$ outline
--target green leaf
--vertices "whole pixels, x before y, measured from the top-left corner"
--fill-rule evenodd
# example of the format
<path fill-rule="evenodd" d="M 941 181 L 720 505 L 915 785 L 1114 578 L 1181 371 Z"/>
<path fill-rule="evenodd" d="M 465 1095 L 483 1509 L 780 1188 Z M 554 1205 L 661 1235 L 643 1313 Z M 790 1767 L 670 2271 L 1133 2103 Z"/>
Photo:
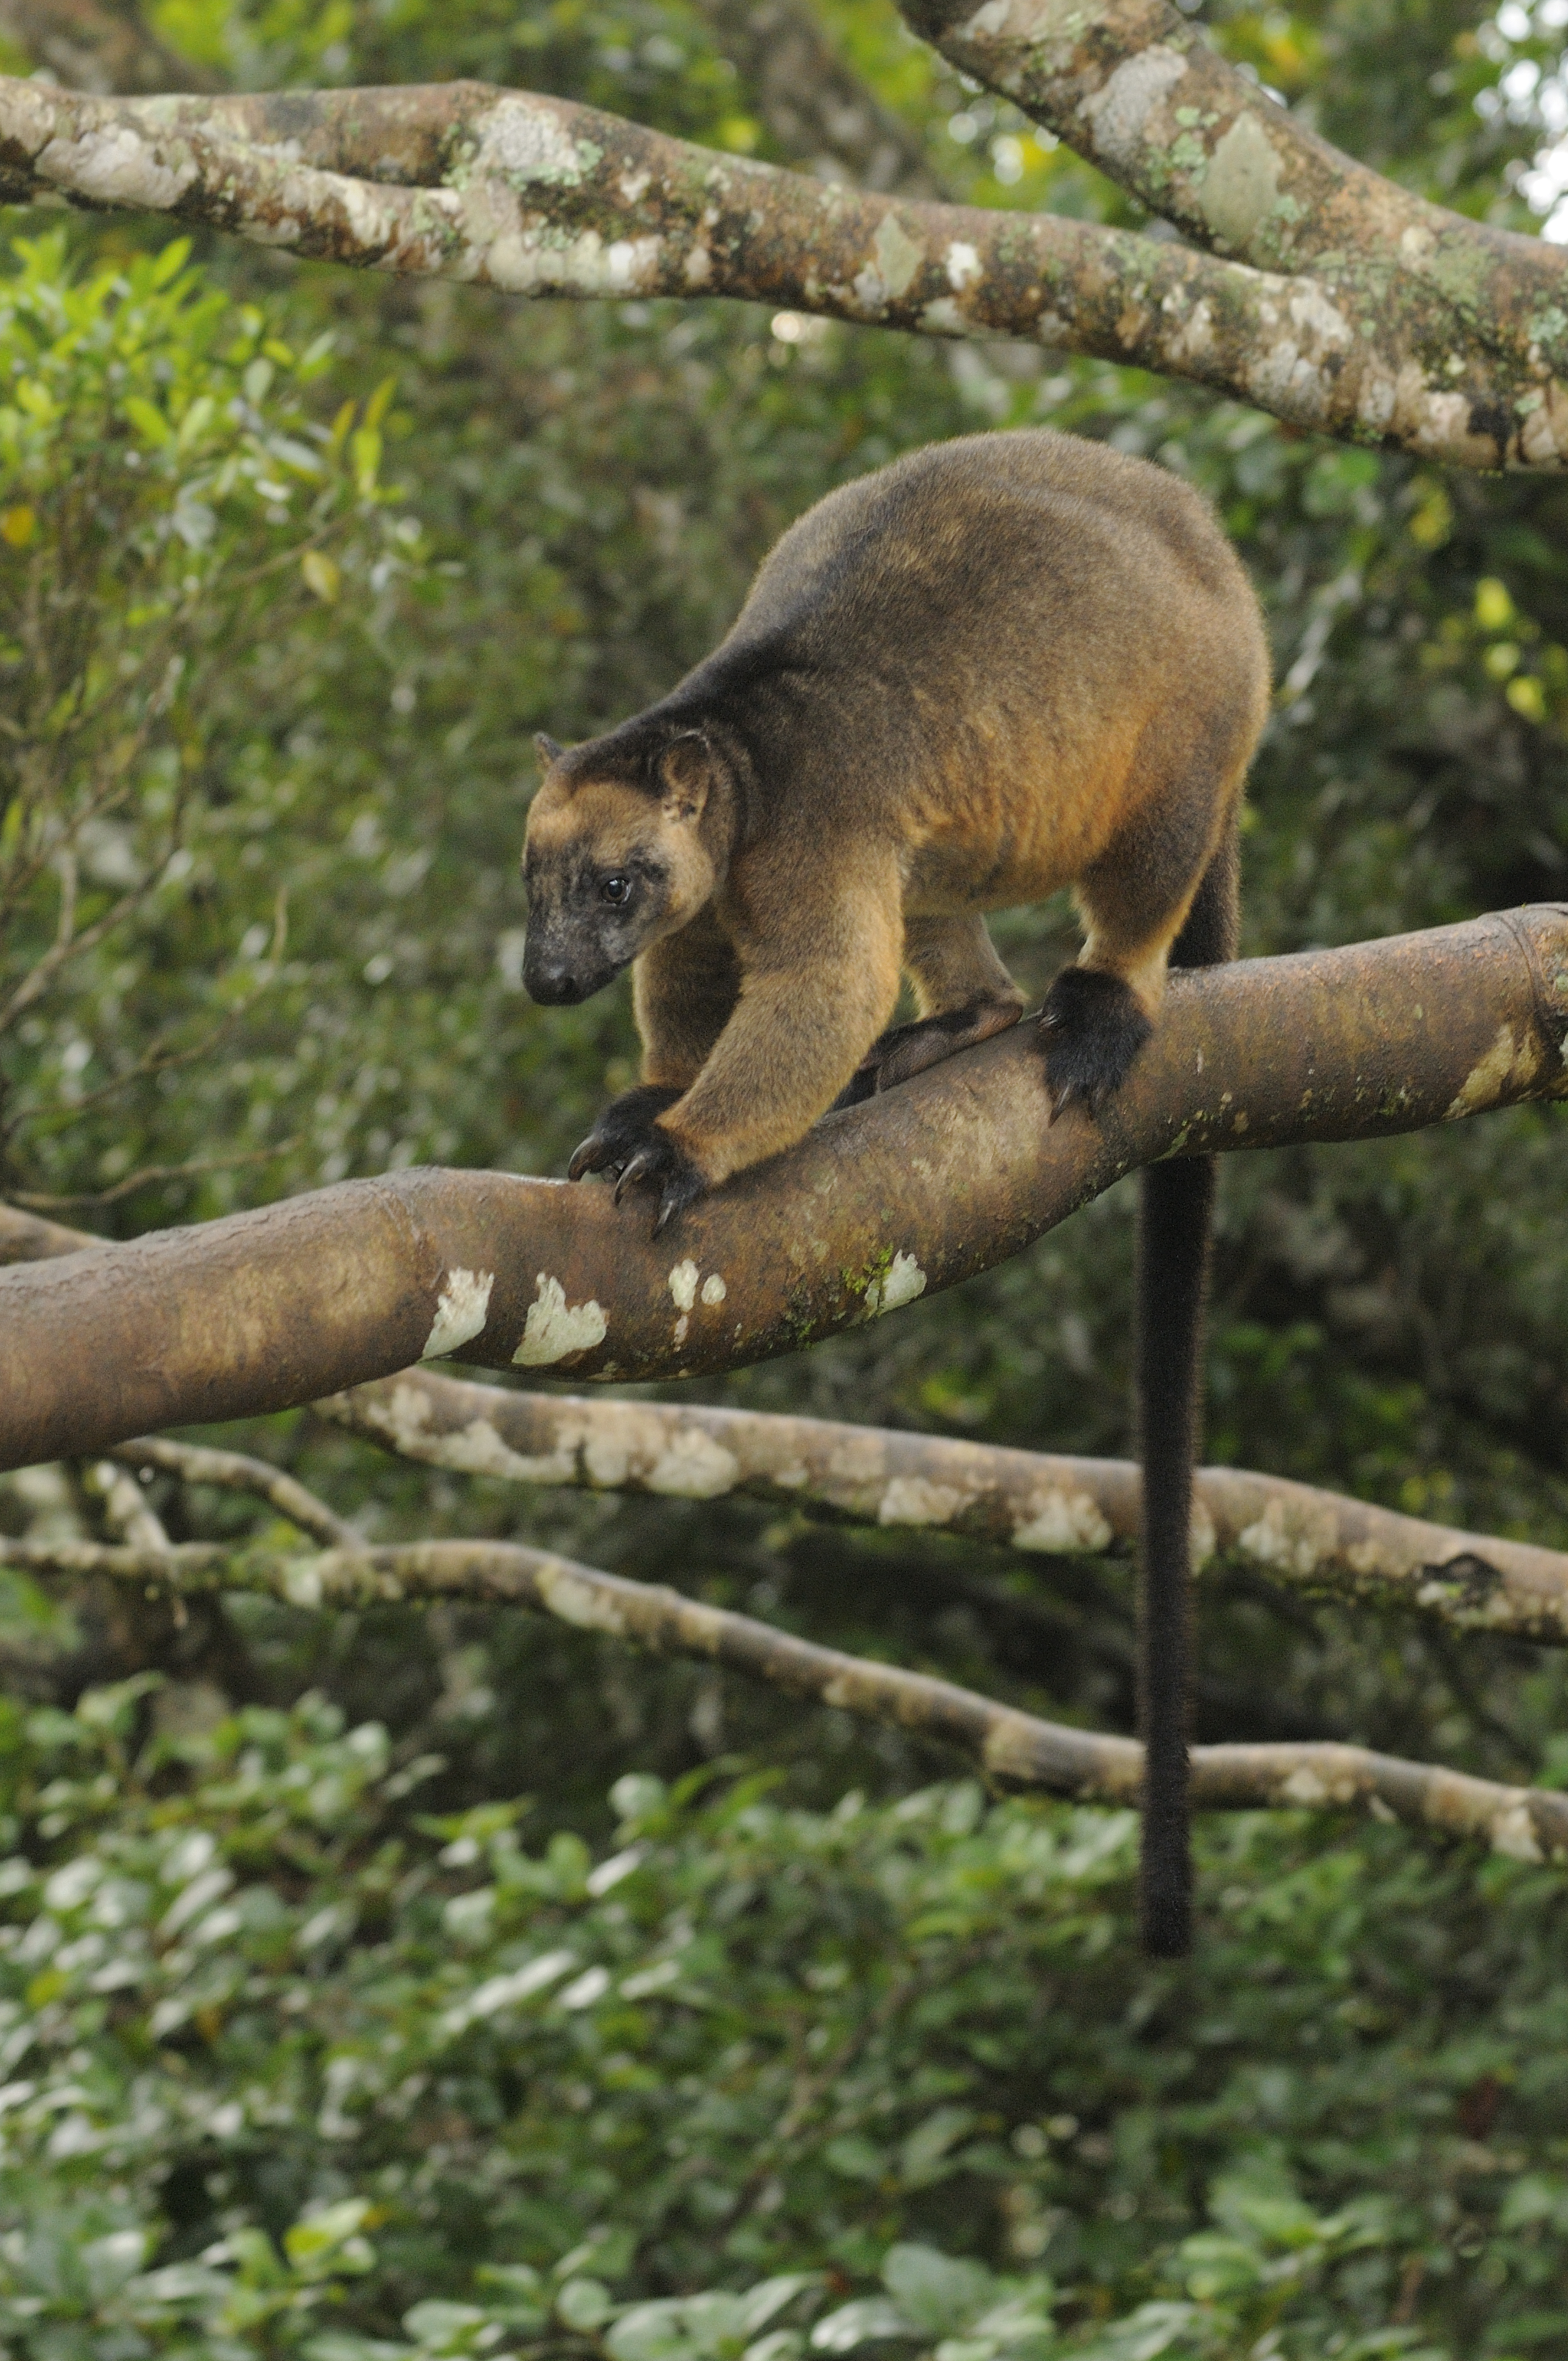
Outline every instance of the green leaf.
<path fill-rule="evenodd" d="M 909 2244 L 892 2246 L 883 2263 L 882 2278 L 901 2315 L 922 2335 L 935 2336 L 952 2333 L 970 2324 L 996 2299 L 996 2285 L 991 2274 L 979 2263 L 954 2258 L 927 2246 Z"/>
<path fill-rule="evenodd" d="M 832 2354 L 848 2353 L 865 2344 L 911 2338 L 916 2333 L 901 2310 L 892 2302 L 880 2297 L 853 2301 L 824 2317 L 813 2329 L 810 2341 L 814 2350 Z"/>

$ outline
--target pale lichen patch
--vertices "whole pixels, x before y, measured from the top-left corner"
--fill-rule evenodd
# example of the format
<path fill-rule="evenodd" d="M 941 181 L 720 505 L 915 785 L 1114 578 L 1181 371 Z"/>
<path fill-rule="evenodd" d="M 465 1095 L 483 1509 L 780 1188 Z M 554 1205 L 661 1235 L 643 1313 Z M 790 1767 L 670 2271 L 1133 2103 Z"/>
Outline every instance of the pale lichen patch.
<path fill-rule="evenodd" d="M 1490 1840 L 1494 1850 L 1514 1859 L 1538 1864 L 1544 1861 L 1545 1856 L 1537 1837 L 1527 1795 L 1519 1790 L 1492 1817 L 1489 1829 Z"/>
<path fill-rule="evenodd" d="M 898 1477 L 888 1482 L 878 1506 L 878 1523 L 886 1526 L 938 1526 L 948 1523 L 964 1503 L 966 1496 L 961 1490 L 917 1477 Z"/>
<path fill-rule="evenodd" d="M 323 1596 L 323 1583 L 317 1565 L 312 1561 L 294 1561 L 287 1565 L 283 1573 L 281 1587 L 288 1603 L 303 1609 L 314 1609 L 321 1606 Z"/>
<path fill-rule="evenodd" d="M 1013 1526 L 1012 1545 L 1022 1550 L 1048 1554 L 1066 1554 L 1103 1552 L 1113 1540 L 1113 1530 L 1091 1494 L 1059 1486 L 1046 1486 L 1036 1490 L 1025 1504 L 1025 1514 Z"/>
<path fill-rule="evenodd" d="M 585 1472 L 591 1485 L 607 1489 L 619 1489 L 628 1482 L 631 1471 L 632 1458 L 631 1449 L 626 1442 L 609 1436 L 592 1435 L 583 1444 L 583 1464 Z"/>
<path fill-rule="evenodd" d="M 1288 1517 L 1283 1504 L 1277 1499 L 1268 1501 L 1261 1517 L 1237 1533 L 1236 1549 L 1264 1567 L 1303 1580 L 1310 1579 L 1334 1552 L 1335 1537 L 1332 1530 L 1314 1532 L 1301 1521 Z"/>
<path fill-rule="evenodd" d="M 1147 118 L 1157 103 L 1188 72 L 1186 58 L 1165 45 L 1157 45 L 1123 62 L 1098 93 L 1084 102 L 1079 112 L 1090 127 L 1095 150 L 1112 164 L 1128 169 L 1135 163 Z"/>
<path fill-rule="evenodd" d="M 575 1452 L 560 1446 L 548 1455 L 526 1455 L 512 1451 L 488 1420 L 476 1419 L 457 1431 L 422 1441 L 413 1455 L 451 1470 L 522 1482 L 569 1485 L 577 1476 Z"/>
<path fill-rule="evenodd" d="M 536 1301 L 528 1309 L 523 1337 L 513 1356 L 514 1364 L 528 1367 L 546 1366 L 578 1352 L 592 1350 L 604 1342 L 609 1329 L 605 1312 L 596 1300 L 568 1306 L 561 1280 L 543 1271 L 536 1276 Z"/>
<path fill-rule="evenodd" d="M 1216 237 L 1234 250 L 1245 250 L 1259 225 L 1273 211 L 1279 192 L 1279 159 L 1260 120 L 1249 112 L 1238 115 L 1215 146 L 1203 176 L 1200 200 L 1202 211 Z"/>
<path fill-rule="evenodd" d="M 690 1312 L 696 1302 L 699 1273 L 697 1265 L 688 1258 L 678 1262 L 670 1271 L 667 1282 L 670 1293 L 679 1312 Z"/>
<path fill-rule="evenodd" d="M 198 177 L 196 164 L 187 157 L 178 166 L 168 164 L 144 137 L 127 127 L 89 132 L 77 138 L 52 137 L 37 156 L 36 168 L 47 179 L 59 180 L 74 192 L 102 203 L 168 211 Z"/>
<path fill-rule="evenodd" d="M 620 1638 L 627 1635 L 625 1617 L 613 1598 L 562 1562 L 542 1565 L 535 1577 L 538 1589 L 549 1611 L 560 1620 L 578 1628 L 601 1631 Z"/>
<path fill-rule="evenodd" d="M 1337 1775 L 1326 1775 L 1315 1766 L 1301 1764 L 1295 1768 L 1282 1783 L 1279 1791 L 1282 1801 L 1306 1807 L 1313 1807 L 1328 1803 L 1346 1805 L 1356 1800 L 1360 1784 L 1349 1769 Z"/>
<path fill-rule="evenodd" d="M 483 277 L 501 290 L 528 296 L 553 292 L 592 297 L 611 297 L 653 291 L 659 281 L 663 242 L 655 235 L 606 244 L 595 229 L 566 239 L 520 227 L 495 237 L 484 256 Z"/>
<path fill-rule="evenodd" d="M 705 1307 L 713 1308 L 724 1302 L 727 1296 L 727 1285 L 721 1275 L 714 1273 L 703 1281 L 700 1292 L 700 1301 Z"/>
<path fill-rule="evenodd" d="M 865 1317 L 875 1317 L 908 1303 L 924 1292 L 927 1285 L 927 1276 L 912 1253 L 901 1250 L 894 1255 L 886 1269 L 872 1281 L 865 1297 Z"/>
<path fill-rule="evenodd" d="M 1444 1112 L 1443 1120 L 1454 1120 L 1498 1104 L 1505 1094 L 1535 1080 L 1541 1060 L 1530 1033 L 1519 1033 L 1511 1023 L 1504 1022 L 1499 1027 L 1489 1049 L 1471 1071 L 1457 1095 Z"/>
<path fill-rule="evenodd" d="M 576 185 L 586 176 L 577 145 L 546 102 L 521 96 L 502 98 L 480 121 L 473 168 L 476 172 L 501 176 L 516 184 Z"/>
<path fill-rule="evenodd" d="M 877 272 L 889 298 L 899 298 L 906 292 L 923 265 L 924 254 L 921 246 L 908 236 L 894 214 L 889 213 L 879 225 L 872 249 Z"/>
<path fill-rule="evenodd" d="M 436 1313 L 421 1359 L 429 1360 L 446 1356 L 479 1334 L 485 1326 L 495 1274 L 455 1268 L 446 1271 L 438 1297 Z"/>
<path fill-rule="evenodd" d="M 983 275 L 983 268 L 977 248 L 970 243 L 954 240 L 948 246 L 945 261 L 949 284 L 956 293 L 962 292 L 965 288 L 980 281 Z"/>
<path fill-rule="evenodd" d="M 648 1477 L 648 1489 L 662 1495 L 699 1499 L 716 1498 L 733 1490 L 741 1471 L 736 1455 L 700 1428 L 679 1431 L 658 1458 Z"/>

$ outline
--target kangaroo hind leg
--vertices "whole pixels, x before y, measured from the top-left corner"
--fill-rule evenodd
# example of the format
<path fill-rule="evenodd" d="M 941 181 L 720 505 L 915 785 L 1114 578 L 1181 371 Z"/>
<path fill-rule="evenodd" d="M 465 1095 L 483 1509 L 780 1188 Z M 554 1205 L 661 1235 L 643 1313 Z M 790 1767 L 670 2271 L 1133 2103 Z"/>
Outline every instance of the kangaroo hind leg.
<path fill-rule="evenodd" d="M 1041 1037 L 1053 1115 L 1080 1098 L 1094 1115 L 1121 1084 L 1154 1029 L 1170 964 L 1209 964 L 1234 954 L 1234 932 L 1222 947 L 1215 928 L 1220 901 L 1234 910 L 1233 818 L 1241 775 L 1217 780 L 1209 763 L 1198 763 L 1185 779 L 1174 780 L 1146 799 L 1077 882 L 1076 897 L 1086 930 L 1079 961 L 1054 979 L 1040 1015 Z M 1223 885 L 1204 886 L 1210 870 L 1223 871 Z M 1190 917 L 1204 940 L 1186 942 Z"/>
<path fill-rule="evenodd" d="M 850 1105 L 905 1082 L 931 1066 L 1011 1027 L 1021 1015 L 1025 998 L 996 953 L 981 915 L 916 917 L 905 920 L 903 964 L 912 979 L 921 1014 L 916 1021 L 888 1029 L 874 1042 L 837 1104 Z"/>

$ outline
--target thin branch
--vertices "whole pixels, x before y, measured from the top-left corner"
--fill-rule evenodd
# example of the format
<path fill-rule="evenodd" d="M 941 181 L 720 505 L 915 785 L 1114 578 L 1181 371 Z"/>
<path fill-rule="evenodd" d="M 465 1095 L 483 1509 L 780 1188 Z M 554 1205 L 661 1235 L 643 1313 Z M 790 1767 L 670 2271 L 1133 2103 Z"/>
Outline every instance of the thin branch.
<path fill-rule="evenodd" d="M 102 1498 L 104 1521 L 112 1535 L 133 1550 L 147 1552 L 167 1552 L 172 1545 L 161 1521 L 148 1506 L 134 1478 L 109 1459 L 95 1465 L 88 1473 L 88 1487 Z"/>
<path fill-rule="evenodd" d="M 166 213 L 312 258 L 410 275 L 455 277 L 528 297 L 729 296 L 938 335 L 1029 338 L 1198 381 L 1314 430 L 1471 467 L 1560 467 L 1568 437 L 1568 309 L 1542 301 L 1541 272 L 1559 297 L 1568 286 L 1568 263 L 1528 246 L 1530 267 L 1492 256 L 1499 291 L 1480 322 L 1472 276 L 1457 287 L 1384 258 L 1352 257 L 1300 280 L 1134 234 L 1056 217 L 898 202 L 696 148 L 571 102 L 468 84 L 250 98 L 103 101 L 0 78 L 0 198 Z"/>
<path fill-rule="evenodd" d="M 945 1681 L 821 1647 L 747 1617 L 514 1543 L 445 1541 L 295 1557 L 267 1550 L 187 1543 L 160 1551 L 62 1542 L 0 1540 L 0 1560 L 37 1573 L 97 1574 L 186 1595 L 248 1589 L 310 1610 L 454 1599 L 528 1609 L 651 1652 L 718 1663 L 799 1697 L 960 1751 L 999 1786 L 1124 1806 L 1137 1802 L 1143 1751 L 1135 1741 L 1050 1723 Z M 1335 1742 L 1194 1747 L 1193 1802 L 1207 1808 L 1361 1807 L 1455 1836 L 1477 1837 L 1513 1857 L 1538 1861 L 1568 1858 L 1568 1794 L 1516 1787 Z"/>
<path fill-rule="evenodd" d="M 179 1164 L 145 1166 L 105 1190 L 56 1194 L 12 1190 L 12 1202 L 31 1211 L 48 1212 L 86 1208 L 104 1208 L 116 1203 L 145 1186 L 270 1163 L 301 1146 L 303 1135 L 298 1135 L 264 1148 L 192 1159 Z M 126 1083 L 137 1078 L 134 1074 L 120 1078 Z"/>
<path fill-rule="evenodd" d="M 945 192 L 918 133 L 884 105 L 834 47 L 806 0 L 697 0 L 697 5 L 746 87 L 779 150 L 820 178 L 910 197 L 938 198 Z"/>
<path fill-rule="evenodd" d="M 1167 1155 L 1395 1135 L 1503 1105 L 1568 1095 L 1568 905 L 1541 906 L 1409 937 L 1175 976 L 1157 1035 L 1098 1123 L 1076 1107 L 1049 1126 L 1035 1030 L 1026 1024 L 817 1126 L 795 1149 L 732 1180 L 654 1241 L 644 1200 L 506 1174 L 429 1169 L 348 1182 L 212 1223 L 0 1272 L 0 1466 L 98 1452 L 133 1434 L 300 1405 L 433 1356 L 619 1381 L 709 1373 L 800 1347 L 1003 1261 L 1133 1169 Z"/>
<path fill-rule="evenodd" d="M 316 1403 L 317 1413 L 421 1464 L 510 1480 L 705 1499 L 738 1493 L 781 1504 L 815 1504 L 858 1524 L 936 1530 L 1035 1554 L 1090 1556 L 1133 1550 L 1142 1524 L 1139 1469 L 1131 1462 L 1028 1452 L 945 1437 L 768 1413 L 514 1392 L 416 1367 Z M 1219 1466 L 1200 1471 L 1196 1484 L 1195 1560 L 1238 1559 L 1291 1591 L 1419 1609 L 1452 1629 L 1492 1631 L 1555 1645 L 1568 1642 L 1568 1553 L 1457 1531 L 1278 1477 Z"/>
<path fill-rule="evenodd" d="M 0 1009 L 0 1035 L 12 1028 L 19 1016 L 46 993 L 64 965 L 89 951 L 147 902 L 166 882 L 173 849 L 141 883 L 120 895 L 98 918 L 78 932 L 72 930 L 75 907 L 75 861 L 70 857 L 59 930 L 54 943 L 21 981 Z"/>
<path fill-rule="evenodd" d="M 264 1499 L 303 1532 L 335 1548 L 358 1549 L 363 1542 L 356 1529 L 294 1477 L 268 1462 L 244 1454 L 189 1444 L 159 1437 L 140 1437 L 115 1447 L 109 1457 L 130 1467 L 156 1467 L 187 1483 L 214 1486 Z"/>
<path fill-rule="evenodd" d="M 0 1267 L 53 1259 L 92 1246 L 98 1246 L 109 1243 L 87 1234 L 19 1212 L 9 1204 L 0 1203 Z"/>
<path fill-rule="evenodd" d="M 213 86 L 204 72 L 165 45 L 150 28 L 136 7 L 103 5 L 100 0 L 0 0 L 0 31 L 72 88 L 100 93 L 206 89 Z"/>

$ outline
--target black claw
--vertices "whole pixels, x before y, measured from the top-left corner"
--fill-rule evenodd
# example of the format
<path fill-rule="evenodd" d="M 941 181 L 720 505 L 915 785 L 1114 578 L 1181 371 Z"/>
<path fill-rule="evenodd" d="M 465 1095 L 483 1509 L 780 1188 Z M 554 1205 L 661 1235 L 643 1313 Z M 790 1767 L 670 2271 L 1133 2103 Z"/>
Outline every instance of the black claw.
<path fill-rule="evenodd" d="M 653 1226 L 653 1235 L 657 1236 L 673 1216 L 682 1212 L 705 1192 L 706 1184 L 696 1168 L 682 1156 L 678 1169 L 670 1173 L 663 1184 L 659 1210 Z"/>
<path fill-rule="evenodd" d="M 666 1132 L 654 1126 L 636 1150 L 626 1157 L 614 1185 L 614 1202 L 619 1205 L 629 1189 L 639 1186 L 652 1187 L 659 1194 L 652 1235 L 657 1235 L 670 1219 L 704 1193 L 707 1185 L 697 1168 Z"/>
<path fill-rule="evenodd" d="M 603 1111 L 587 1138 L 575 1150 L 567 1167 L 568 1176 L 574 1182 L 591 1173 L 601 1172 L 612 1178 L 623 1175 L 629 1163 L 655 1134 L 656 1118 L 683 1094 L 677 1088 L 643 1084 L 620 1096 Z"/>
<path fill-rule="evenodd" d="M 619 1205 L 627 1189 L 654 1171 L 658 1161 L 656 1148 L 650 1143 L 638 1150 L 620 1169 L 614 1186 L 614 1202 Z"/>

